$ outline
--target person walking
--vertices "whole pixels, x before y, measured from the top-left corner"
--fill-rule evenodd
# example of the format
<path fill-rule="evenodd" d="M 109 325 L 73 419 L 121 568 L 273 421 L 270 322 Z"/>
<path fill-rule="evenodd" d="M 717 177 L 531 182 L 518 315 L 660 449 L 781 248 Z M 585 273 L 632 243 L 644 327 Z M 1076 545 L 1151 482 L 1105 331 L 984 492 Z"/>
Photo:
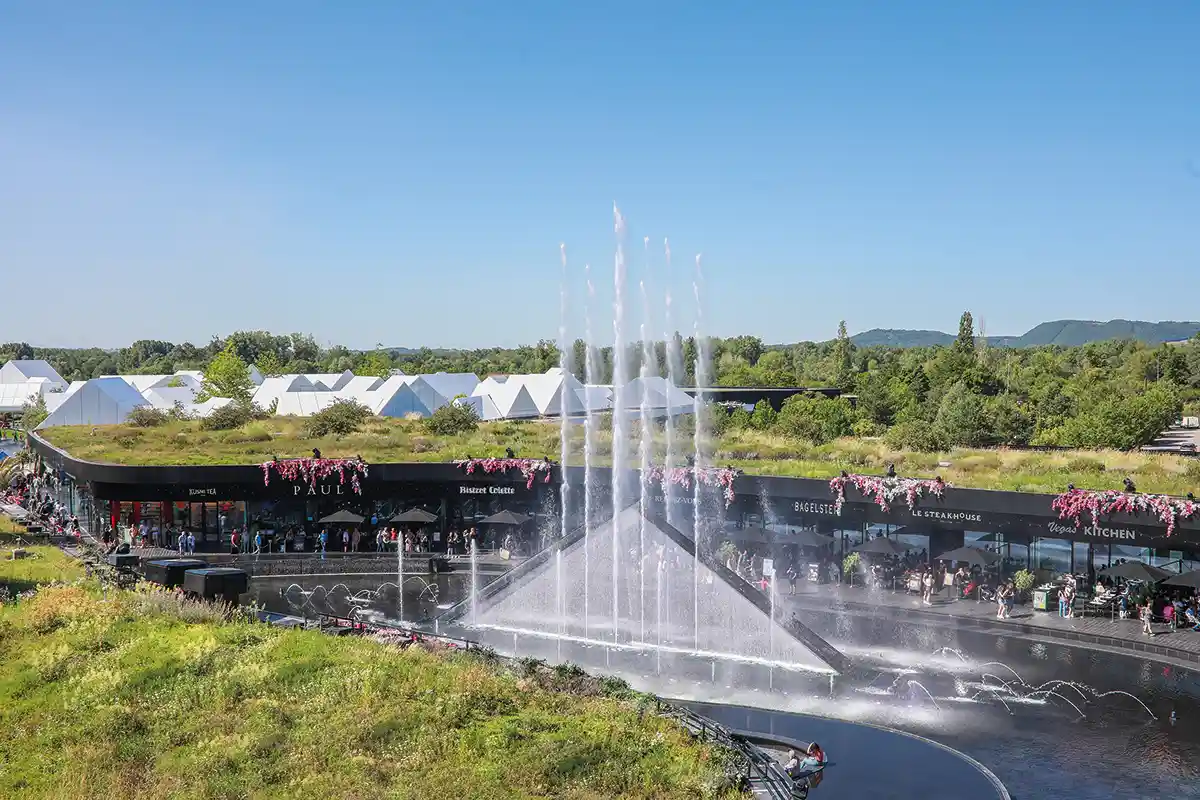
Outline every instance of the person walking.
<path fill-rule="evenodd" d="M 1155 636 L 1154 632 L 1152 628 L 1152 622 L 1153 612 L 1151 599 L 1147 598 L 1140 609 L 1141 620 L 1143 624 L 1142 629 L 1143 634 L 1150 636 Z"/>
<path fill-rule="evenodd" d="M 350 533 L 348 529 L 343 529 L 342 536 L 343 552 L 349 552 L 350 542 Z"/>
<path fill-rule="evenodd" d="M 796 585 L 798 574 L 794 565 L 790 565 L 785 573 L 789 584 L 789 593 L 794 596 L 796 592 Z"/>
<path fill-rule="evenodd" d="M 189 555 L 195 553 L 196 542 L 194 532 L 189 531 L 187 537 L 187 551 Z"/>

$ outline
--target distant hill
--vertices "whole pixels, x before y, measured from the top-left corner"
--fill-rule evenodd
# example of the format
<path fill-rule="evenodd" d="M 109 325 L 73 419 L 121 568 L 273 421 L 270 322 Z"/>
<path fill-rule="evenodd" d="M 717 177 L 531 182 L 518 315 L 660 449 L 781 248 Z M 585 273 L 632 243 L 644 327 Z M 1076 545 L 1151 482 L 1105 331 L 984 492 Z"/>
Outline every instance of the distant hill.
<path fill-rule="evenodd" d="M 1115 320 L 1104 322 L 1073 320 L 1058 320 L 1039 324 L 1021 336 L 999 336 L 987 337 L 988 344 L 997 347 L 1033 347 L 1051 345 L 1071 347 L 1099 341 L 1118 339 L 1133 339 L 1152 344 L 1185 340 L 1200 332 L 1200 322 L 1178 322 L 1174 321 L 1154 322 Z M 872 329 L 850 337 L 857 346 L 922 347 L 951 344 L 956 339 L 954 335 L 938 331 L 893 329 Z"/>

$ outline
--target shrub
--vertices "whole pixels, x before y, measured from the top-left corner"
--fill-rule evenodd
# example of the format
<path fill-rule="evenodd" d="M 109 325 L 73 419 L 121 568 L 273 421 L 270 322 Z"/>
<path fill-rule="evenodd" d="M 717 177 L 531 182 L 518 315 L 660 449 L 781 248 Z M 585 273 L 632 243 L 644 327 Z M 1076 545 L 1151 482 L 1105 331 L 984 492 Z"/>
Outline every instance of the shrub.
<path fill-rule="evenodd" d="M 257 414 L 255 408 L 252 404 L 234 401 L 216 409 L 200 421 L 200 428 L 207 431 L 230 430 L 241 427 L 255 419 Z"/>
<path fill-rule="evenodd" d="M 1100 473 L 1106 470 L 1104 462 L 1098 459 L 1084 456 L 1080 456 L 1069 459 L 1066 464 L 1066 468 L 1069 472 L 1076 473 Z"/>
<path fill-rule="evenodd" d="M 163 410 L 147 406 L 139 406 L 132 411 L 127 417 L 126 422 L 133 426 L 143 428 L 149 428 L 161 426 L 169 420 L 169 416 L 167 412 Z"/>
<path fill-rule="evenodd" d="M 885 435 L 885 443 L 891 448 L 901 450 L 912 450 L 920 452 L 937 452 L 946 448 L 946 442 L 944 436 L 938 427 L 927 422 L 913 421 L 905 421 L 893 426 Z"/>
<path fill-rule="evenodd" d="M 859 567 L 861 563 L 861 557 L 859 553 L 855 552 L 851 552 L 844 557 L 842 566 L 844 575 L 848 580 Z"/>
<path fill-rule="evenodd" d="M 354 400 L 346 400 L 338 399 L 324 409 L 308 418 L 305 424 L 306 433 L 311 437 L 342 436 L 348 435 L 358 430 L 360 426 L 373 416 L 371 410 L 364 405 Z"/>
<path fill-rule="evenodd" d="M 473 406 L 453 402 L 436 410 L 424 423 L 427 430 L 431 433 L 438 435 L 454 435 L 471 432 L 477 429 L 480 422 L 479 417 Z"/>
<path fill-rule="evenodd" d="M 245 426 L 243 430 L 242 440 L 248 442 L 265 442 L 270 441 L 274 438 L 272 433 L 265 425 L 260 422 L 253 422 Z"/>

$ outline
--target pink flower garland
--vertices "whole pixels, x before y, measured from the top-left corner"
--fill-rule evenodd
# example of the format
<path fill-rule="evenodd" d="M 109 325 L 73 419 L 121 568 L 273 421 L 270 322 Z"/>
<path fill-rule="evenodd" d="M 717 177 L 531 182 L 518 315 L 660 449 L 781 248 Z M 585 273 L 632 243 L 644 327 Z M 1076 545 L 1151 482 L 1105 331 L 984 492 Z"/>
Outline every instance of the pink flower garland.
<path fill-rule="evenodd" d="M 1115 513 L 1135 515 L 1145 512 L 1152 513 L 1167 526 L 1166 536 L 1172 535 L 1178 519 L 1188 519 L 1200 512 L 1200 503 L 1161 495 L 1122 492 L 1114 490 L 1096 491 L 1073 489 L 1059 495 L 1052 503 L 1052 508 L 1059 512 L 1059 519 L 1074 519 L 1077 528 L 1082 525 L 1081 517 L 1085 512 L 1090 514 L 1093 527 L 1099 527 L 1101 517 Z"/>
<path fill-rule="evenodd" d="M 359 459 L 313 458 L 299 458 L 264 462 L 261 466 L 264 477 L 264 485 L 269 486 L 272 470 L 276 471 L 285 481 L 296 482 L 302 481 L 314 487 L 317 482 L 336 473 L 340 484 L 345 484 L 348 474 L 353 491 L 357 494 L 361 494 L 361 477 L 367 477 L 368 465 Z"/>
<path fill-rule="evenodd" d="M 478 467 L 488 474 L 500 472 L 506 472 L 510 469 L 518 469 L 526 479 L 527 489 L 531 488 L 538 473 L 544 473 L 543 483 L 548 483 L 551 478 L 553 464 L 549 461 L 537 459 L 509 458 L 486 458 L 484 459 L 468 459 L 455 461 L 456 465 L 465 469 L 468 475 L 473 474 Z"/>
<path fill-rule="evenodd" d="M 711 468 L 679 467 L 665 468 L 661 466 L 650 466 L 643 476 L 643 482 L 662 485 L 665 494 L 669 484 L 690 490 L 694 477 L 701 484 L 707 486 L 717 486 L 722 487 L 726 509 L 734 502 L 735 496 L 733 485 L 736 478 L 740 475 L 742 471 L 732 468 Z"/>
<path fill-rule="evenodd" d="M 840 514 L 845 501 L 845 488 L 847 484 L 853 485 L 863 496 L 871 498 L 884 512 L 890 511 L 890 504 L 902 497 L 910 511 L 914 509 L 919 498 L 927 493 L 941 499 L 948 485 L 941 479 L 891 478 L 854 474 L 844 474 L 830 480 L 830 488 L 835 496 L 835 513 Z"/>

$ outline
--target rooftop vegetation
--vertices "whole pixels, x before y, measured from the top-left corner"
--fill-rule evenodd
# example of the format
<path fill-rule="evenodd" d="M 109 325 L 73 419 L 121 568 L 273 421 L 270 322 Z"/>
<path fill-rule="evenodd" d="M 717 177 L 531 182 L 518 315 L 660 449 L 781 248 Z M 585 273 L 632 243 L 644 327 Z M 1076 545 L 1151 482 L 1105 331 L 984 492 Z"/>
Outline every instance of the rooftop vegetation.
<path fill-rule="evenodd" d="M 1200 460 L 1178 456 L 1114 451 L 1033 451 L 1010 449 L 951 449 L 928 453 L 891 447 L 885 439 L 840 438 L 818 445 L 780 434 L 777 430 L 728 426 L 715 440 L 715 463 L 736 466 L 749 473 L 818 478 L 830 478 L 843 471 L 882 474 L 892 462 L 900 475 L 928 477 L 939 475 L 957 486 L 1051 493 L 1061 492 L 1069 482 L 1086 489 L 1121 489 L 1124 477 L 1131 477 L 1140 491 L 1182 495 L 1200 489 Z M 317 447 L 325 457 L 363 456 L 368 462 L 442 462 L 471 457 L 503 456 L 509 446 L 521 457 L 559 459 L 559 425 L 545 421 L 481 423 L 475 429 L 451 435 L 432 434 L 426 421 L 371 418 L 352 433 L 339 437 L 310 437 L 305 419 L 270 418 L 225 431 L 201 431 L 197 422 L 171 421 L 147 429 L 129 425 L 98 427 L 55 427 L 42 432 L 46 439 L 77 457 L 94 461 L 135 465 L 257 464 L 270 459 L 307 456 Z M 570 463 L 582 464 L 582 430 L 576 425 L 570 435 Z M 600 430 L 598 461 L 611 463 L 611 429 Z M 655 430 L 655 461 L 661 464 L 665 456 L 665 432 Z M 690 438 L 677 449 L 681 460 L 691 448 Z M 691 436 L 687 425 L 678 432 L 681 437 Z"/>
<path fill-rule="evenodd" d="M 729 786 L 730 752 L 692 740 L 676 723 L 658 714 L 652 698 L 633 693 L 619 681 L 592 679 L 572 667 L 548 668 L 536 662 L 502 663 L 490 657 L 416 646 L 405 649 L 359 637 L 330 637 L 314 631 L 288 631 L 227 617 L 221 610 L 162 590 L 101 591 L 86 580 L 0 601 L 0 796 L 30 798 L 360 798 L 364 797 L 561 798 L 705 798 L 741 796 Z M 0 562 L 0 583 L 19 580 L 17 562 Z"/>

